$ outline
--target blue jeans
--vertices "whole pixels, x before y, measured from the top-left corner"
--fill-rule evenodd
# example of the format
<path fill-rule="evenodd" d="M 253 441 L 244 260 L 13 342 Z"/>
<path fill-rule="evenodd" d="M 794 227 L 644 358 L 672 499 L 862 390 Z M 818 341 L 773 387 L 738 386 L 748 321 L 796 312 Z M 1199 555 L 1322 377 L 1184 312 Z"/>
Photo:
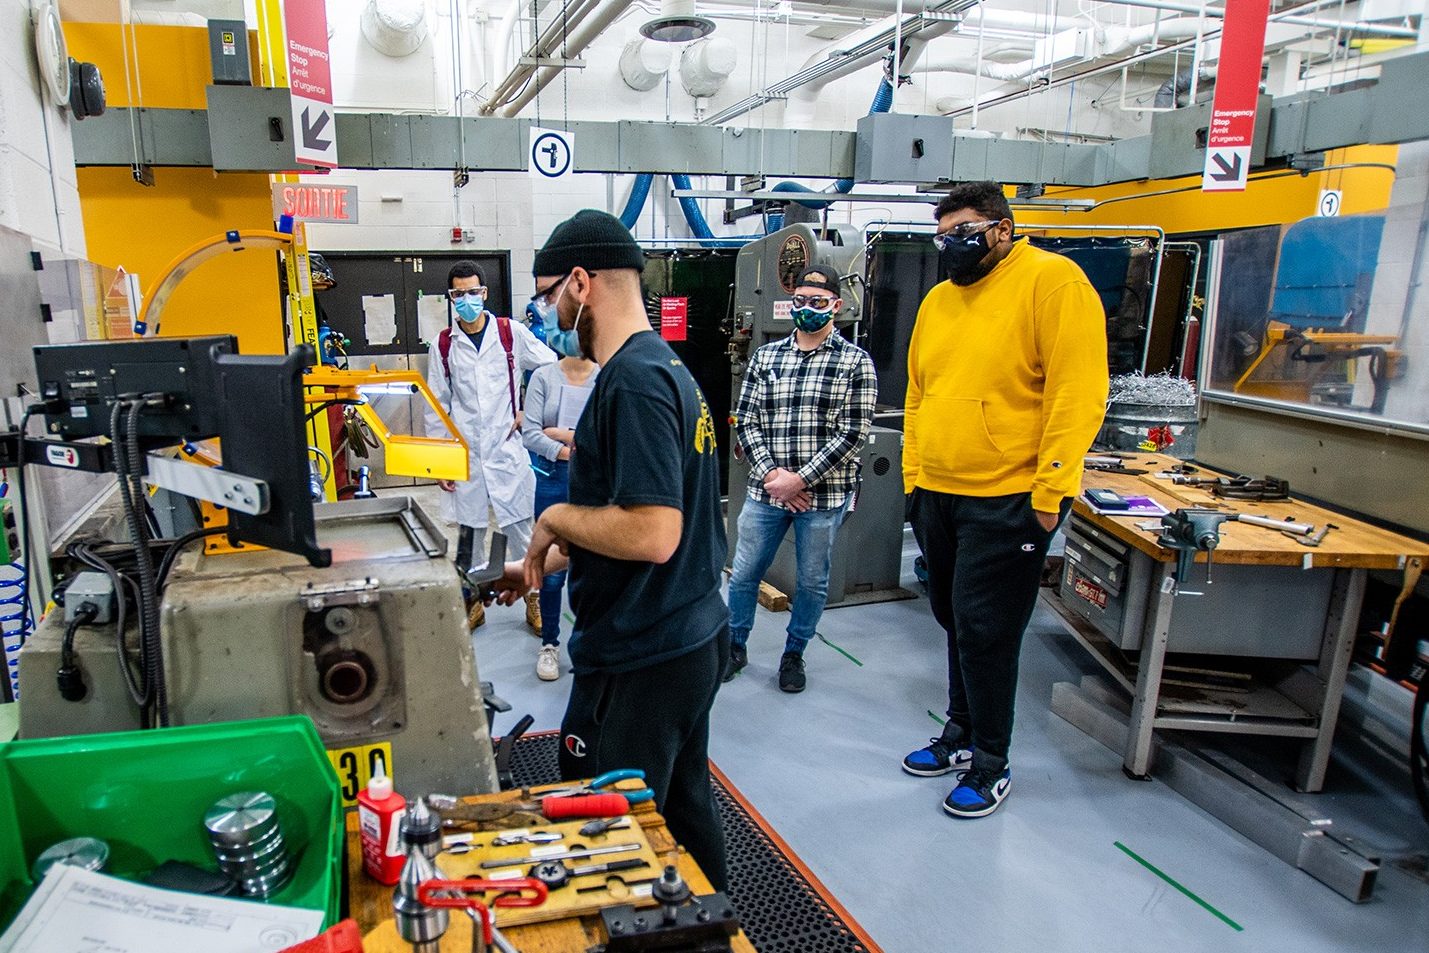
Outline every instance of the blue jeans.
<path fill-rule="evenodd" d="M 552 505 L 569 501 L 569 461 L 550 461 L 532 454 L 532 465 L 536 475 L 534 510 L 535 517 L 539 518 L 543 511 Z M 542 645 L 558 645 L 562 607 L 562 592 L 568 573 L 563 570 L 544 576 L 539 596 L 542 624 Z"/>
<path fill-rule="evenodd" d="M 773 561 L 791 523 L 794 527 L 797 568 L 796 592 L 792 600 L 785 651 L 801 654 L 814 635 L 827 599 L 832 550 L 849 503 L 833 510 L 813 510 L 801 513 L 746 498 L 738 519 L 738 539 L 729 587 L 732 644 L 739 647 L 746 646 L 754 620 L 759 583 Z"/>

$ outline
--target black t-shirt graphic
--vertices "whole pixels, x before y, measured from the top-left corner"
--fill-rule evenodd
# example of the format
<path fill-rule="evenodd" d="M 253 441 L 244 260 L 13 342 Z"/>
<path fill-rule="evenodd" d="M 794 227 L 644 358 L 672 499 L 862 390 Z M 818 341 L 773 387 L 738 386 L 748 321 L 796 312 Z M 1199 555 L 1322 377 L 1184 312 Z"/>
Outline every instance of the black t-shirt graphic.
<path fill-rule="evenodd" d="M 711 412 L 689 371 L 656 332 L 634 334 L 602 369 L 575 433 L 575 448 L 570 469 L 570 503 L 589 507 L 651 505 L 676 507 L 684 514 L 681 540 L 672 558 L 663 565 L 614 559 L 571 545 L 569 591 L 575 621 L 568 649 L 576 673 L 629 671 L 680 656 L 707 643 L 728 621 L 728 611 L 719 592 L 727 542 L 719 501 L 717 449 Z"/>

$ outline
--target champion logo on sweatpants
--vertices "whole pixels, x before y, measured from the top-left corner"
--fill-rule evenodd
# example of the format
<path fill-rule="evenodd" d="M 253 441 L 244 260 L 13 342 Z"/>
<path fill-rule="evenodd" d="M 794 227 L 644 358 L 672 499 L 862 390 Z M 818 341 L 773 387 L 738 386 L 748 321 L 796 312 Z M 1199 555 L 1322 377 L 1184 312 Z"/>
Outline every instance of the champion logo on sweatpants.
<path fill-rule="evenodd" d="M 1036 548 L 1036 544 L 1032 543 L 1022 544 L 1021 550 L 1025 552 L 1033 552 Z"/>
<path fill-rule="evenodd" d="M 574 734 L 566 736 L 564 744 L 567 750 L 572 756 L 579 758 L 585 757 L 586 753 L 586 745 L 584 741 Z"/>

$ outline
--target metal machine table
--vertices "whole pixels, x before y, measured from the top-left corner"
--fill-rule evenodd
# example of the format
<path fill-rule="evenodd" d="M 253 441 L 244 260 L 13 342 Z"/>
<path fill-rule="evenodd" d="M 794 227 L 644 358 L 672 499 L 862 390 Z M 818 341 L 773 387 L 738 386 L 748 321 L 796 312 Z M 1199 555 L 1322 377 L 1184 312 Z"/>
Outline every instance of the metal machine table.
<path fill-rule="evenodd" d="M 1260 503 L 1221 501 L 1227 511 L 1338 526 L 1314 549 L 1274 530 L 1229 521 L 1221 526 L 1221 542 L 1214 554 L 1215 573 L 1235 572 L 1237 567 L 1290 567 L 1302 572 L 1331 574 L 1329 599 L 1312 666 L 1288 663 L 1282 674 L 1231 694 L 1204 688 L 1190 694 L 1165 691 L 1167 652 L 1179 650 L 1172 643 L 1173 613 L 1189 593 L 1179 595 L 1175 582 L 1175 552 L 1158 546 L 1155 533 L 1135 526 L 1149 518 L 1098 515 L 1080 498 L 1073 504 L 1072 528 L 1123 544 L 1152 559 L 1152 571 L 1138 585 L 1138 596 L 1145 599 L 1144 624 L 1139 636 L 1139 660 L 1133 666 L 1113 641 L 1049 589 L 1041 596 L 1070 632 L 1133 698 L 1124 769 L 1132 777 L 1147 778 L 1152 758 L 1152 734 L 1156 728 L 1280 736 L 1305 740 L 1296 775 L 1296 787 L 1309 793 L 1322 789 L 1369 570 L 1407 571 L 1421 567 L 1429 552 L 1425 544 L 1303 502 Z M 1140 476 L 1087 471 L 1086 488 L 1108 488 L 1126 496 L 1149 496 L 1169 509 L 1214 505 L 1208 493 Z M 1157 472 L 1181 461 L 1150 454 L 1125 462 L 1126 467 Z M 1224 611 L 1212 624 L 1234 630 L 1240 620 Z M 1206 554 L 1198 554 L 1192 584 L 1202 579 Z"/>

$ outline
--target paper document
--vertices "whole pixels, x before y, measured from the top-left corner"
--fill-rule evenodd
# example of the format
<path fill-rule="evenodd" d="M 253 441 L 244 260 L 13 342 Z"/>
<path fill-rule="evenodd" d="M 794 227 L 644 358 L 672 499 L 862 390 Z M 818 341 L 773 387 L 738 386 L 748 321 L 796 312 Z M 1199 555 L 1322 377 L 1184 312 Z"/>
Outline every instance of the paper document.
<path fill-rule="evenodd" d="M 420 340 L 426 344 L 431 344 L 448 325 L 448 309 L 446 295 L 421 295 L 417 298 L 418 326 Z"/>
<path fill-rule="evenodd" d="M 364 314 L 364 333 L 369 346 L 386 346 L 392 344 L 397 336 L 395 296 L 391 294 L 362 296 L 362 303 Z"/>
<path fill-rule="evenodd" d="M 0 941 L 0 953 L 56 953 L 62 951 L 113 953 L 271 953 L 313 937 L 322 929 L 322 911 L 271 905 L 260 902 L 169 891 L 62 865 L 52 868 Z"/>

